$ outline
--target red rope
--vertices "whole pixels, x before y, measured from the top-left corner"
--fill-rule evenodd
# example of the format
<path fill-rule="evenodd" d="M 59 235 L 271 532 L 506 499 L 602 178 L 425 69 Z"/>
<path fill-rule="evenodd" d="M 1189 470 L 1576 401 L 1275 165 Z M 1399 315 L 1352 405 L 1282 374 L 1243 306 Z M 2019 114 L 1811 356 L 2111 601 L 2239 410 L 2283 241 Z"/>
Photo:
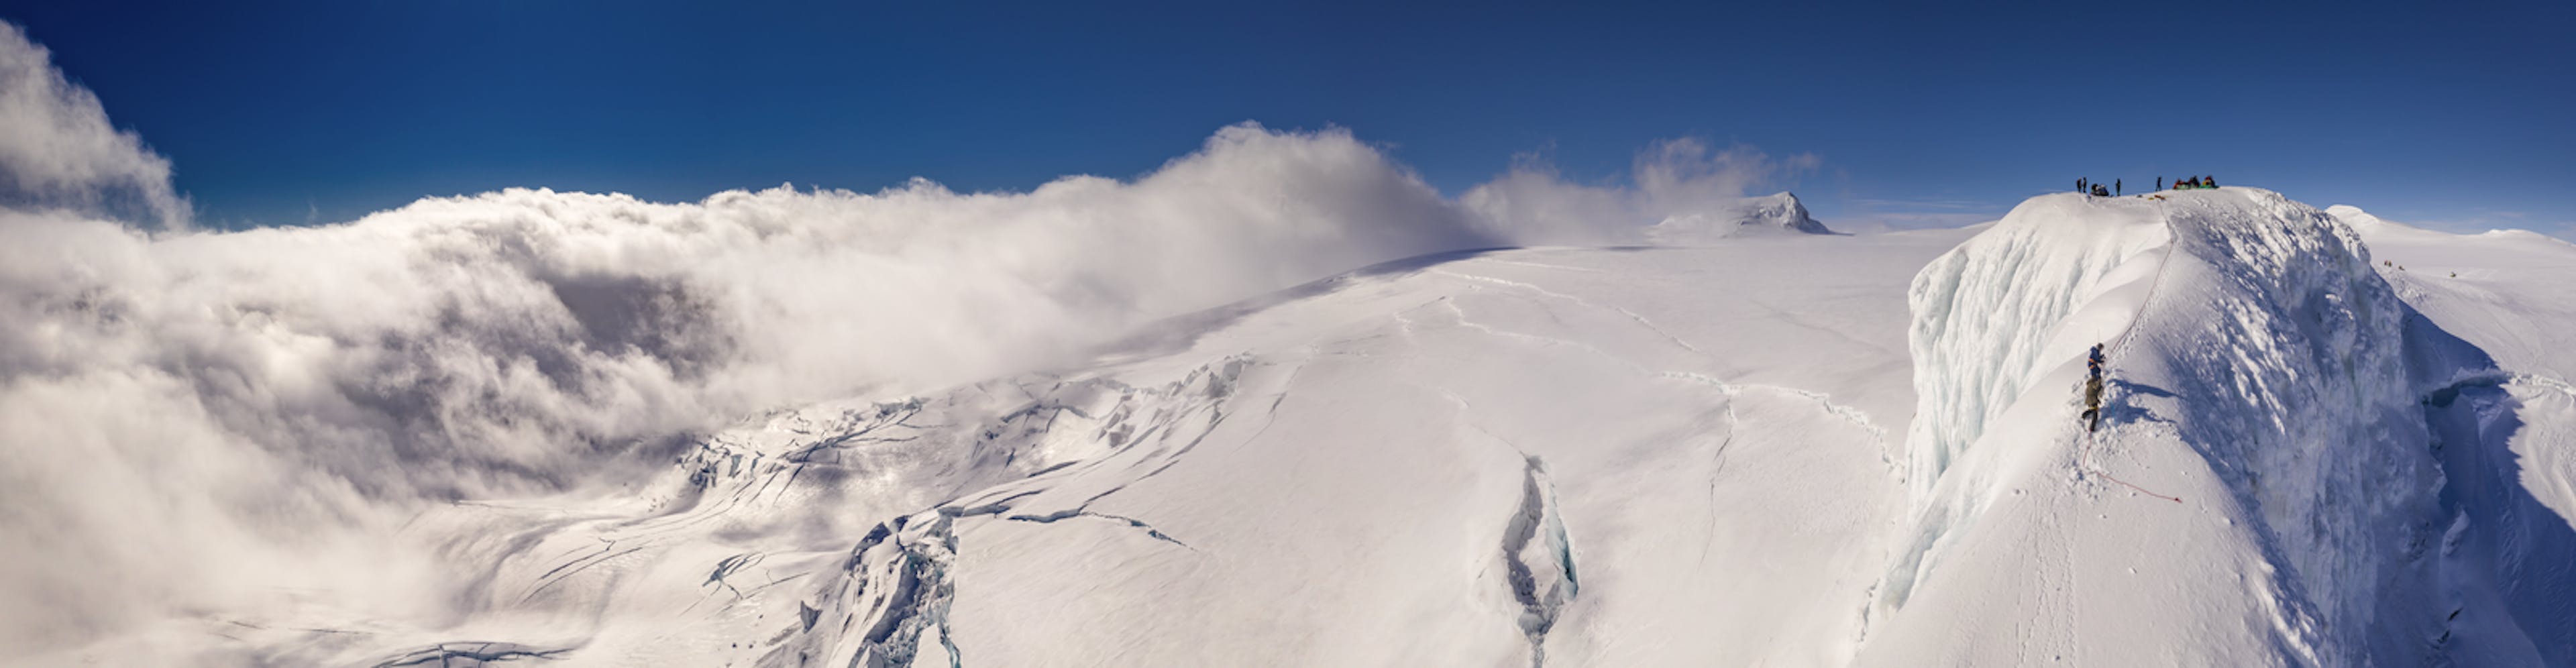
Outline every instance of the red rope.
<path fill-rule="evenodd" d="M 2106 472 L 2096 470 L 2096 473 L 2104 478 L 2132 489 L 2142 494 L 2177 503 L 2183 503 L 2180 498 L 2158 494 L 2139 486 L 2120 479 Z"/>

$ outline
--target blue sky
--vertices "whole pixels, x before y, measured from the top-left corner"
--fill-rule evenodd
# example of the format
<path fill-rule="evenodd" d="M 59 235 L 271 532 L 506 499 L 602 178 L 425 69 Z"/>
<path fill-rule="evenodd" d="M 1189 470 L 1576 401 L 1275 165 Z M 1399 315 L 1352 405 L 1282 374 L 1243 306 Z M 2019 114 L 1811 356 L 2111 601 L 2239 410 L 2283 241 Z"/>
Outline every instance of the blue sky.
<path fill-rule="evenodd" d="M 2247 9 L 2219 3 L 1845 4 L 1196 5 L 1039 3 L 272 3 L 4 2 L 0 13 L 53 51 L 57 67 L 101 97 L 113 118 L 171 158 L 203 221 L 228 226 L 344 220 L 419 198 L 520 186 L 627 192 L 657 200 L 695 200 L 720 189 L 794 184 L 873 191 L 921 175 L 962 190 L 1027 189 L 1061 174 L 1138 175 L 1195 148 L 1219 127 L 1249 119 L 1276 128 L 1349 127 L 1452 195 L 1507 170 L 1516 155 L 1538 152 L 1576 180 L 1613 178 L 1652 140 L 1688 136 L 1819 158 L 1819 167 L 1785 182 L 1827 221 L 1965 222 L 2085 176 L 2138 182 L 2192 172 L 2274 189 L 2311 204 L 2353 203 L 2392 219 L 2465 229 L 2510 225 L 2576 237 L 2576 12 L 2569 3 L 2271 3 Z"/>

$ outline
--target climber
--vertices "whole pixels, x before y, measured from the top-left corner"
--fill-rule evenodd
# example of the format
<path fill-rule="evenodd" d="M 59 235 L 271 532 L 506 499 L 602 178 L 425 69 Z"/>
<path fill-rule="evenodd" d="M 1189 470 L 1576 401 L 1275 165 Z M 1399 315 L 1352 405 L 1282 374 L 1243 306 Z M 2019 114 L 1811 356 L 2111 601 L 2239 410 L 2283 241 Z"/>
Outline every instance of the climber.
<path fill-rule="evenodd" d="M 2156 183 L 2156 190 L 2164 190 L 2164 177 L 2158 176 Z"/>
<path fill-rule="evenodd" d="M 2121 194 L 2122 190 L 2122 180 L 2115 178 L 2113 192 L 2115 196 Z"/>
<path fill-rule="evenodd" d="M 2202 187 L 2214 189 L 2218 187 L 2213 176 L 2208 176 L 2201 179 Z"/>
<path fill-rule="evenodd" d="M 2088 187 L 2087 179 L 2080 177 L 2077 180 L 2077 192 L 2082 193 L 2088 192 Z"/>
<path fill-rule="evenodd" d="M 2091 185 L 2092 195 L 2106 197 L 2111 196 L 2111 191 L 2103 187 L 2100 184 L 2096 183 Z"/>
<path fill-rule="evenodd" d="M 2103 367 L 2105 362 L 2102 344 L 2097 344 L 2089 351 L 2087 363 L 2088 374 L 2084 387 L 2084 409 L 2081 418 L 2090 433 L 2098 426 L 2100 402 L 2103 388 Z"/>

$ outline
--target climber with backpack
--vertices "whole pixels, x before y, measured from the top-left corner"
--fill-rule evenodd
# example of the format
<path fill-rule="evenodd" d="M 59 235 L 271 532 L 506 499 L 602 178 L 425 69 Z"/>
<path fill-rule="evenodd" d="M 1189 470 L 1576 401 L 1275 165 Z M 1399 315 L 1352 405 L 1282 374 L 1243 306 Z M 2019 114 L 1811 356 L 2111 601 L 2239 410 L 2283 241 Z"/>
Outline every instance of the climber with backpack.
<path fill-rule="evenodd" d="M 2088 354 L 2087 365 L 2088 375 L 2084 385 L 2083 399 L 2085 408 L 2080 418 L 2086 426 L 2088 433 L 2098 428 L 2101 398 L 2103 389 L 2104 345 L 2096 343 Z"/>

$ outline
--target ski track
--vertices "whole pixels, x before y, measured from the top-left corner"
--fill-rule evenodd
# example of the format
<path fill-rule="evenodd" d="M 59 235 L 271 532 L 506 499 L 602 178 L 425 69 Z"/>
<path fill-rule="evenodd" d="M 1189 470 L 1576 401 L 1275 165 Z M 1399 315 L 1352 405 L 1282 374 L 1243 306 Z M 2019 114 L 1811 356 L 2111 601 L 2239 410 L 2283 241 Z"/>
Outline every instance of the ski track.
<path fill-rule="evenodd" d="M 1549 346 L 1563 345 L 1580 349 L 1613 361 L 1642 375 L 1679 380 L 1715 388 L 1723 394 L 1734 395 L 1746 390 L 1771 391 L 1798 397 L 1816 403 L 1820 410 L 1861 427 L 1870 433 L 1883 446 L 1887 443 L 1886 430 L 1869 417 L 1865 411 L 1833 402 L 1830 396 L 1823 393 L 1777 385 L 1734 383 L 1695 372 L 1654 370 L 1586 342 L 1502 330 L 1473 321 L 1464 309 L 1451 302 L 1441 302 L 1456 314 L 1462 326 L 1496 337 L 1534 342 Z"/>
<path fill-rule="evenodd" d="M 1699 348 L 1661 328 L 1639 314 L 1617 306 L 1597 303 L 1580 297 L 1550 290 L 1533 284 L 1486 276 L 1463 273 L 1435 268 L 1431 273 L 1469 281 L 1503 285 L 1570 302 L 1585 307 L 1608 311 L 1621 315 L 1683 350 L 1695 355 L 1705 355 Z"/>

